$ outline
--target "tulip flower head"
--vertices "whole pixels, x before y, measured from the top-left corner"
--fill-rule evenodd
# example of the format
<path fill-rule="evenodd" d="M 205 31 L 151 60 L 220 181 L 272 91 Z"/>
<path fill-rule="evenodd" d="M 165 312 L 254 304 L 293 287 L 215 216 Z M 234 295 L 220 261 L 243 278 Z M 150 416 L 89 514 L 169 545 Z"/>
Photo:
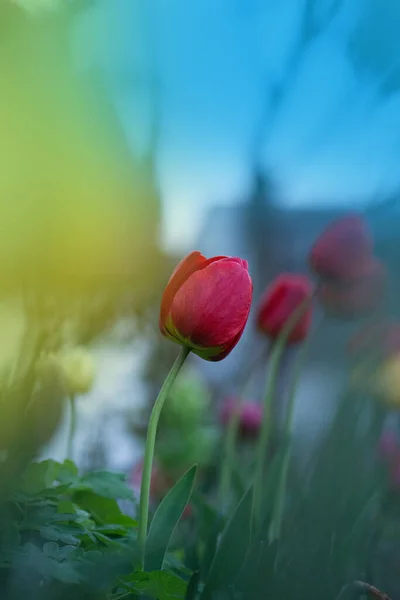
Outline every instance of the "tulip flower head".
<path fill-rule="evenodd" d="M 257 436 L 261 426 L 263 413 L 263 405 L 252 401 L 245 401 L 241 403 L 235 398 L 229 398 L 223 403 L 220 415 L 220 420 L 223 425 L 227 426 L 234 416 L 239 413 L 239 431 L 242 437 L 245 438 Z"/>
<path fill-rule="evenodd" d="M 305 306 L 303 311 L 299 316 L 297 321 L 289 334 L 287 342 L 292 344 L 303 341 L 307 335 L 311 325 L 312 317 L 312 311 L 311 300 L 313 292 L 313 285 L 310 279 L 306 275 L 292 274 L 282 274 L 275 279 L 267 289 L 260 302 L 258 310 L 257 323 L 259 330 L 263 332 L 271 338 L 276 339 L 281 333 L 285 325 L 295 311 L 299 309 L 302 304 L 310 300 L 309 304 Z"/>
<path fill-rule="evenodd" d="M 226 357 L 238 343 L 248 319 L 251 305 L 253 288 L 246 261 L 236 257 L 219 256 L 207 259 L 199 252 L 192 252 L 178 264 L 167 285 L 162 298 L 159 324 L 162 334 L 173 341 L 189 348 L 193 352 L 205 360 L 218 361 Z"/>
<path fill-rule="evenodd" d="M 340 282 L 345 282 L 360 277 L 372 255 L 373 249 L 372 237 L 363 218 L 357 215 L 349 215 L 337 220 L 328 227 L 317 240 L 310 253 L 309 261 L 312 271 L 324 280 Z"/>

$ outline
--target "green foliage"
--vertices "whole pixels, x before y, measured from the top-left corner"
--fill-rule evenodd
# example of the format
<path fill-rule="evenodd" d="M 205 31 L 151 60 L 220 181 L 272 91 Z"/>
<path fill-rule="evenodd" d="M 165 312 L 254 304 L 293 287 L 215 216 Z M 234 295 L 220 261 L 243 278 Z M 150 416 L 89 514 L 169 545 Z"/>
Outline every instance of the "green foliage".
<path fill-rule="evenodd" d="M 113 595 L 113 569 L 107 569 L 118 556 L 118 574 L 131 570 L 136 538 L 136 521 L 122 512 L 118 503 L 120 499 L 133 501 L 132 491 L 125 483 L 122 475 L 105 471 L 99 471 L 80 476 L 75 465 L 67 459 L 64 463 L 48 460 L 38 463 L 34 461 L 14 483 L 13 490 L 8 499 L 3 499 L 0 523 L 0 562 L 2 569 L 0 588 L 2 598 L 13 598 L 24 591 L 25 585 L 31 588 L 32 597 L 58 598 L 60 584 L 80 586 L 75 592 L 80 599 L 80 589 L 93 587 L 93 571 L 102 564 L 103 575 L 109 571 L 109 575 L 104 582 L 104 590 Z M 109 561 L 112 551 L 113 561 Z"/>
<path fill-rule="evenodd" d="M 194 483 L 197 467 L 193 466 L 175 485 L 168 493 L 160 504 L 152 520 L 146 544 L 145 567 L 151 571 L 161 569 L 163 565 L 165 555 L 169 545 L 172 536 L 181 516 L 187 505 L 191 495 Z"/>
<path fill-rule="evenodd" d="M 234 583 L 237 575 L 247 555 L 251 534 L 251 517 L 253 493 L 253 489 L 251 487 L 240 502 L 231 518 L 228 522 L 223 532 L 213 560 L 209 570 L 204 589 L 200 600 L 206 600 L 212 598 L 214 592 L 219 590 Z"/>
<path fill-rule="evenodd" d="M 208 390 L 203 384 L 200 378 L 193 373 L 188 372 L 178 378 L 170 392 L 162 414 L 161 421 L 170 427 L 186 430 L 192 430 L 197 428 L 205 419 L 210 403 L 210 398 Z"/>
<path fill-rule="evenodd" d="M 149 598 L 153 598 L 157 600 L 176 600 L 179 598 L 184 598 L 187 585 L 185 581 L 179 577 L 165 571 L 156 570 L 149 573 L 145 572 L 137 572 L 124 579 L 121 583 L 124 588 L 135 594 L 144 594 Z"/>

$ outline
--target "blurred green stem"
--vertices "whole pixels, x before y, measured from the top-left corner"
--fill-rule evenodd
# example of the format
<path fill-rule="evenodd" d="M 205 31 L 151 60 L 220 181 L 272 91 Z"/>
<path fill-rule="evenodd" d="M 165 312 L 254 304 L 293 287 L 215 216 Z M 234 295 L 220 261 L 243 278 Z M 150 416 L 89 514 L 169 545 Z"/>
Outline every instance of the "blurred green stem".
<path fill-rule="evenodd" d="M 139 512 L 138 535 L 139 557 L 141 570 L 144 566 L 145 552 L 148 524 L 148 515 L 152 467 L 157 429 L 160 415 L 164 404 L 172 385 L 191 350 L 187 346 L 182 346 L 180 353 L 174 363 L 161 389 L 155 402 L 150 416 L 145 447 L 140 495 Z"/>
<path fill-rule="evenodd" d="M 269 533 L 269 539 L 270 543 L 279 538 L 283 512 L 287 477 L 290 460 L 291 444 L 291 437 L 297 387 L 299 382 L 302 367 L 304 363 L 310 343 L 311 335 L 308 335 L 298 352 L 295 363 L 293 373 L 289 390 L 288 401 L 284 430 L 284 434 L 283 441 L 285 445 L 285 450 L 279 478 L 276 496 Z"/>
<path fill-rule="evenodd" d="M 271 425 L 271 410 L 279 372 L 280 365 L 289 336 L 296 324 L 308 307 L 313 297 L 309 297 L 300 304 L 293 312 L 286 322 L 272 349 L 270 357 L 270 362 L 265 395 L 263 417 L 256 456 L 252 517 L 256 524 L 260 524 L 263 483 L 264 466 L 268 449 Z"/>
<path fill-rule="evenodd" d="M 243 402 L 246 397 L 251 379 L 257 366 L 265 354 L 264 350 L 253 363 L 238 400 L 237 406 L 232 417 L 228 423 L 226 434 L 224 438 L 224 444 L 223 459 L 220 483 L 220 503 L 221 509 L 228 505 L 228 501 L 230 490 L 233 466 L 235 458 L 235 447 L 239 429 L 241 408 Z"/>
<path fill-rule="evenodd" d="M 75 396 L 71 395 L 69 398 L 70 410 L 70 424 L 68 440 L 67 451 L 67 458 L 72 460 L 73 445 L 75 436 L 77 419 L 76 416 L 76 405 Z"/>
<path fill-rule="evenodd" d="M 231 419 L 230 419 L 224 441 L 224 449 L 220 485 L 220 499 L 219 503 L 222 511 L 228 503 L 229 493 L 231 482 L 232 470 L 235 452 L 235 446 L 240 420 L 240 413 L 243 400 L 243 396 L 240 396 L 239 401 Z"/>

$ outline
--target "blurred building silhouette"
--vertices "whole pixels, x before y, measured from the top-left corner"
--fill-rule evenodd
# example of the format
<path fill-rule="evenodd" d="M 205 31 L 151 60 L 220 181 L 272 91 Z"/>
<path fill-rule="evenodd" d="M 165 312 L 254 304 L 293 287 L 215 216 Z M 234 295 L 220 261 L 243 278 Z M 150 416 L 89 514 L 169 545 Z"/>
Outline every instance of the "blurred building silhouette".
<path fill-rule="evenodd" d="M 281 272 L 293 272 L 308 273 L 307 256 L 315 240 L 331 221 L 349 212 L 351 205 L 334 206 L 333 204 L 308 208 L 286 208 L 279 204 L 272 180 L 260 172 L 254 174 L 252 188 L 241 204 L 212 209 L 196 246 L 207 256 L 218 255 L 238 255 L 248 260 L 254 284 L 253 306 L 248 325 L 238 346 L 227 359 L 217 365 L 199 361 L 199 367 L 213 384 L 218 395 L 240 392 L 245 381 L 263 349 L 268 346 L 268 342 L 254 327 L 254 316 L 260 296 L 270 281 Z M 325 318 L 318 308 L 315 315 L 315 323 L 320 322 L 310 345 L 307 362 L 303 370 L 299 391 L 296 417 L 299 435 L 303 433 L 307 438 L 314 423 L 317 431 L 322 423 L 327 421 L 335 408 L 338 395 L 346 380 L 346 343 L 353 330 L 360 326 L 359 322 Z M 398 227 L 400 219 L 396 218 L 393 205 L 389 211 L 382 201 L 369 211 L 369 220 L 375 235 L 377 251 L 384 260 L 391 273 L 399 258 Z M 253 399 L 261 401 L 265 382 L 265 359 L 251 377 L 253 381 L 249 388 Z M 391 279 L 390 301 L 384 310 L 395 312 L 398 284 L 394 273 Z M 281 424 L 285 403 L 279 392 L 275 402 L 275 415 L 277 426 Z M 286 359 L 286 367 L 291 364 L 296 349 L 288 349 Z M 287 368 L 281 380 L 280 393 L 284 389 L 287 382 Z"/>

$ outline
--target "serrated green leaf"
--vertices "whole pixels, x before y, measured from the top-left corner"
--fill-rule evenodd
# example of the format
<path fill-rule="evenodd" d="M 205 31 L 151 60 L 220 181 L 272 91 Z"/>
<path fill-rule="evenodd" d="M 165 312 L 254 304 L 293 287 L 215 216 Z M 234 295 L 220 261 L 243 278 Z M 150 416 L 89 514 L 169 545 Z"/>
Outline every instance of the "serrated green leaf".
<path fill-rule="evenodd" d="M 81 580 L 81 576 L 74 568 L 72 564 L 68 563 L 60 563 L 50 557 L 45 555 L 38 547 L 31 543 L 27 543 L 21 550 L 14 562 L 16 568 L 22 572 L 26 569 L 35 571 L 44 577 L 53 579 L 70 584 L 79 583 Z"/>
<path fill-rule="evenodd" d="M 74 495 L 74 500 L 79 506 L 90 514 L 96 521 L 102 525 L 109 524 L 116 525 L 120 525 L 127 528 L 136 526 L 136 521 L 127 515 L 123 514 L 116 500 L 100 496 L 90 491 L 88 492 L 76 492 Z"/>
<path fill-rule="evenodd" d="M 76 537 L 66 529 L 61 529 L 57 527 L 47 526 L 49 527 L 42 527 L 39 532 L 42 538 L 51 541 L 57 542 L 61 542 L 68 545 L 78 545 L 80 542 L 79 538 Z"/>
<path fill-rule="evenodd" d="M 92 533 L 94 534 L 93 535 L 106 546 L 110 547 L 119 548 L 121 547 L 121 543 L 112 539 L 105 535 L 96 531 Z"/>
<path fill-rule="evenodd" d="M 61 485 L 66 485 L 68 486 L 75 483 L 79 480 L 78 468 L 72 460 L 66 459 L 60 466 L 59 471 L 57 475 L 57 479 Z"/>
<path fill-rule="evenodd" d="M 165 571 L 153 571 L 151 572 L 137 572 L 125 578 L 124 577 L 125 588 L 135 593 L 144 595 L 154 600 L 184 600 L 187 586 L 186 582 L 179 577 Z"/>
<path fill-rule="evenodd" d="M 35 495 L 39 493 L 43 490 L 51 486 L 57 478 L 61 465 L 57 462 L 53 460 L 47 460 L 40 462 L 32 462 L 24 473 L 21 479 L 20 491 L 28 494 Z"/>
<path fill-rule="evenodd" d="M 91 491 L 100 496 L 111 499 L 129 500 L 133 500 L 133 492 L 126 482 L 126 476 L 123 474 L 110 472 L 110 471 L 99 470 L 90 472 L 83 477 L 79 482 L 75 482 L 71 487 L 77 491 Z"/>
<path fill-rule="evenodd" d="M 209 571 L 205 586 L 201 595 L 201 600 L 207 600 L 212 597 L 213 593 L 233 583 L 241 567 L 245 560 L 249 548 L 251 536 L 251 521 L 252 499 L 253 490 L 251 487 L 241 500 L 231 518 L 228 522 L 223 532 L 215 555 Z"/>
<path fill-rule="evenodd" d="M 157 509 L 152 520 L 146 542 L 145 561 L 145 568 L 150 571 L 154 571 L 162 568 L 164 558 L 174 531 L 191 496 L 197 469 L 197 465 L 193 465 L 182 477 L 167 494 Z"/>
<path fill-rule="evenodd" d="M 68 500 L 61 500 L 57 505 L 57 512 L 60 514 L 66 514 L 75 515 L 76 513 L 76 505 L 72 502 Z"/>
<path fill-rule="evenodd" d="M 60 557 L 60 548 L 58 544 L 54 542 L 49 542 L 43 545 L 43 553 L 47 556 L 58 560 Z"/>

